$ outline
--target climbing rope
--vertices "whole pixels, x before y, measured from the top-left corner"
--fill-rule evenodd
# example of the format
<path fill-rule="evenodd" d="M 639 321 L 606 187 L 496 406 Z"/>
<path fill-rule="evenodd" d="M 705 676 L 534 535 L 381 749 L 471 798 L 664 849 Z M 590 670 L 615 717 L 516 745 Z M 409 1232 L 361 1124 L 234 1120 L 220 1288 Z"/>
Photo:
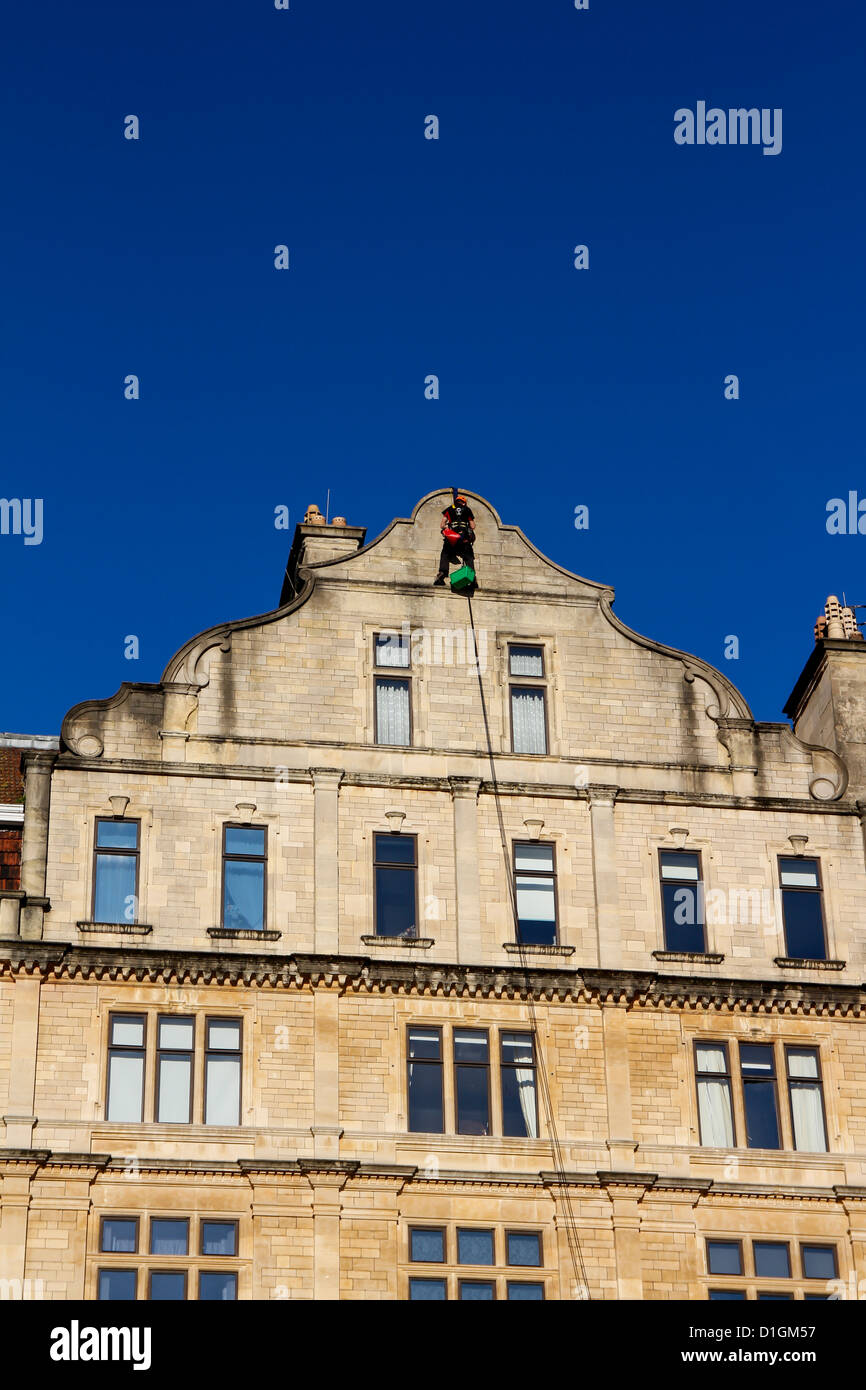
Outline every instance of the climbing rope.
<path fill-rule="evenodd" d="M 467 596 L 487 749 L 507 882 L 520 963 L 526 979 L 526 990 L 539 1086 L 546 1123 L 553 1151 L 554 1168 L 559 1181 L 565 1218 L 564 1225 L 575 1282 L 589 1300 L 591 1296 L 577 1230 L 577 1224 L 567 1180 L 562 1147 L 559 1137 L 548 1076 L 539 1040 L 538 1019 L 530 981 L 530 965 L 520 933 L 516 888 L 501 803 L 486 700 L 478 655 L 477 637 L 470 591 Z"/>

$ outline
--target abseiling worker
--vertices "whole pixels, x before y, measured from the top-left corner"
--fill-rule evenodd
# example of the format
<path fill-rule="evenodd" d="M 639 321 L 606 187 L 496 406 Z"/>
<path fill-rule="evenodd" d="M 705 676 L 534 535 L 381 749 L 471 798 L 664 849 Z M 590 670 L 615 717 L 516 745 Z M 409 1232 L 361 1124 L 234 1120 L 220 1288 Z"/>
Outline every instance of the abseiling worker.
<path fill-rule="evenodd" d="M 444 585 L 449 573 L 449 565 L 461 563 L 475 569 L 474 551 L 475 529 L 474 516 L 465 496 L 454 489 L 452 505 L 443 511 L 441 531 L 443 538 L 443 544 L 439 562 L 439 569 L 433 585 Z"/>

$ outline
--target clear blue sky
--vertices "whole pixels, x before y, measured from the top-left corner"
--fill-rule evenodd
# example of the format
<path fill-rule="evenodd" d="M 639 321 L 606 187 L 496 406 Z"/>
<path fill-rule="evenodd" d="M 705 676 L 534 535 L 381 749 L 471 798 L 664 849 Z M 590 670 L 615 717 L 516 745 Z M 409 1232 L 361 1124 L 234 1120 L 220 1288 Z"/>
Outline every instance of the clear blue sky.
<path fill-rule="evenodd" d="M 866 489 L 863 442 L 864 350 L 863 10 L 850 2 L 592 0 L 584 13 L 569 0 L 333 0 L 293 0 L 287 13 L 266 0 L 12 6 L 4 18 L 2 283 L 3 497 L 45 499 L 42 545 L 0 535 L 4 657 L 0 729 L 54 733 L 72 703 L 112 694 L 123 680 L 157 680 L 171 652 L 203 627 L 275 606 L 291 533 L 273 529 L 274 507 L 288 505 L 293 526 L 313 499 L 376 533 L 430 490 L 455 481 L 485 495 L 559 564 L 617 588 L 616 613 L 633 628 L 722 665 L 762 718 L 775 720 L 812 646 L 812 625 L 828 591 L 866 604 L 865 537 L 826 534 L 827 499 Z M 673 112 L 697 104 L 783 109 L 783 148 L 677 146 Z M 573 269 L 572 247 L 590 246 L 590 270 Z M 274 270 L 274 246 L 290 246 L 291 270 Z M 140 376 L 141 400 L 123 399 L 126 374 Z M 424 400 L 426 374 L 440 375 L 441 399 Z M 574 530 L 575 505 L 590 506 L 590 530 Z M 726 374 L 739 375 L 740 400 L 723 399 Z M 439 115 L 440 140 L 424 140 L 425 115 Z M 740 637 L 740 660 L 723 660 L 726 635 Z M 124 660 L 125 635 L 140 637 L 140 660 Z M 140 140 L 123 139 L 126 115 L 140 117 Z"/>

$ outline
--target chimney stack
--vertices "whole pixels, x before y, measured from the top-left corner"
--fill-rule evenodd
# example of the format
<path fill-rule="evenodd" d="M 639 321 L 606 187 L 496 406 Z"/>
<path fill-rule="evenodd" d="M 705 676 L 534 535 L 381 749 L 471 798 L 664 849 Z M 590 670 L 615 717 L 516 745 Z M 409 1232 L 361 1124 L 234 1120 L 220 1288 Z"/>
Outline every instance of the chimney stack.
<path fill-rule="evenodd" d="M 840 604 L 837 595 L 829 595 L 814 628 L 815 646 L 783 711 L 792 719 L 795 734 L 806 742 L 833 749 L 845 761 L 849 772 L 851 794 L 866 800 L 866 642 L 858 627 L 854 607 Z"/>

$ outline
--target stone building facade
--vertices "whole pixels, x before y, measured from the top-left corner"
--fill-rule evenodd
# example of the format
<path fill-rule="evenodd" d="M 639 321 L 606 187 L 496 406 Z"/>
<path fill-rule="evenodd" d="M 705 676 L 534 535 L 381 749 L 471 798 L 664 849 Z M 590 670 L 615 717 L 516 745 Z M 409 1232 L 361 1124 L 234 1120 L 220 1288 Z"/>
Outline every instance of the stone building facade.
<path fill-rule="evenodd" d="M 125 683 L 114 697 L 77 704 L 64 720 L 58 747 L 23 747 L 27 791 L 19 886 L 0 888 L 0 1274 L 7 1296 L 246 1299 L 676 1299 L 849 1296 L 866 1273 L 866 865 L 866 649 L 848 612 L 829 602 L 783 723 L 759 723 L 721 670 L 630 631 L 612 611 L 613 590 L 564 571 L 473 493 L 480 587 L 470 599 L 433 586 L 446 492 L 434 492 L 367 546 L 364 530 L 310 516 L 296 531 L 278 609 L 197 635 L 171 659 L 159 684 Z"/>

